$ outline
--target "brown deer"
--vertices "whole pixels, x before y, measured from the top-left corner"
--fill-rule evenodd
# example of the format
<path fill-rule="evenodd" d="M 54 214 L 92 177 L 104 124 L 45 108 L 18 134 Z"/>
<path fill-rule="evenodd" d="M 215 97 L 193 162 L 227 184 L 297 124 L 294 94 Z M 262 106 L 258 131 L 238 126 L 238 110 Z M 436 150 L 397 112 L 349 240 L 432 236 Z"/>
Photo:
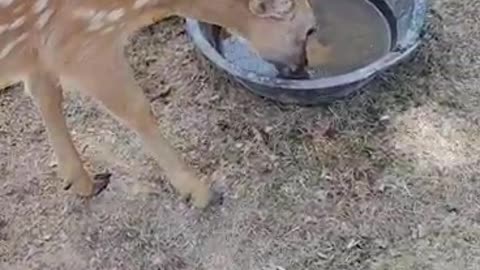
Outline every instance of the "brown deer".
<path fill-rule="evenodd" d="M 132 71 L 123 54 L 123 47 L 129 34 L 152 22 L 152 18 L 161 19 L 171 16 L 189 17 L 221 26 L 249 41 L 250 45 L 267 61 L 295 70 L 305 65 L 305 43 L 315 24 L 313 12 L 307 0 L 0 0 L 0 80 L 23 81 L 26 90 L 35 100 L 43 119 L 53 148 L 59 164 L 59 173 L 65 181 L 65 189 L 72 188 L 77 195 L 89 197 L 97 194 L 106 187 L 108 180 L 94 181 L 85 170 L 78 153 L 73 144 L 62 111 L 62 85 L 69 83 L 76 89 L 94 98 L 123 123 L 134 130 L 142 139 L 146 147 L 157 161 L 176 190 L 183 196 L 191 197 L 193 205 L 201 208 L 207 206 L 211 196 L 210 188 L 184 163 L 171 145 L 163 138 L 151 113 L 149 103 L 134 79 Z"/>

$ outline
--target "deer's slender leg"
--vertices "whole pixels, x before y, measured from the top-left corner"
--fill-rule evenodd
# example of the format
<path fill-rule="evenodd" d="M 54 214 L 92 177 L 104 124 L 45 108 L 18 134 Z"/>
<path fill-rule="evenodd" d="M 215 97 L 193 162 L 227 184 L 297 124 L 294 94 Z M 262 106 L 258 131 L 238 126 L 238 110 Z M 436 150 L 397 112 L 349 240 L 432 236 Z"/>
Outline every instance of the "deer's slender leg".
<path fill-rule="evenodd" d="M 78 153 L 71 139 L 62 110 L 62 100 L 63 102 L 62 88 L 55 77 L 45 72 L 34 71 L 28 75 L 25 85 L 34 98 L 40 111 L 47 129 L 48 135 L 57 158 L 59 166 L 59 172 L 64 181 L 65 190 L 71 186 L 76 194 L 83 196 L 90 196 L 99 192 L 105 188 L 108 183 L 107 181 L 94 183 L 84 168 Z"/>
<path fill-rule="evenodd" d="M 138 86 L 133 77 L 132 72 L 121 51 L 109 48 L 95 52 L 96 57 L 90 57 L 66 70 L 65 76 L 79 88 L 79 90 L 94 98 L 102 104 L 115 116 L 122 122 L 137 132 L 143 141 L 146 149 L 151 153 L 162 168 L 176 190 L 183 196 L 191 196 L 194 205 L 201 208 L 205 207 L 210 199 L 210 193 L 207 185 L 201 182 L 193 171 L 187 166 L 173 147 L 167 142 L 158 129 L 157 123 L 152 114 L 150 104 L 144 95 L 142 89 Z"/>

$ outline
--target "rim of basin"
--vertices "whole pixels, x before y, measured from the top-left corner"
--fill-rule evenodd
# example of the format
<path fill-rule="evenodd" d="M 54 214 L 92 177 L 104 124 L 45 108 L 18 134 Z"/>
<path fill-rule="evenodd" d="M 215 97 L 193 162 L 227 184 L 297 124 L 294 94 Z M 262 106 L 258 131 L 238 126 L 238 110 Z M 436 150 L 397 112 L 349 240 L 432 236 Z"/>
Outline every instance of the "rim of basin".
<path fill-rule="evenodd" d="M 412 25 L 409 35 L 401 41 L 404 48 L 397 49 L 388 53 L 384 56 L 369 64 L 363 67 L 347 73 L 328 77 L 309 79 L 290 79 L 270 77 L 242 69 L 234 65 L 222 56 L 207 39 L 204 35 L 200 25 L 209 25 L 187 17 L 186 24 L 186 28 L 196 45 L 209 60 L 222 69 L 234 76 L 242 80 L 270 87 L 280 87 L 284 89 L 298 90 L 302 90 L 337 87 L 343 85 L 353 84 L 369 78 L 390 67 L 414 51 L 420 43 L 419 38 L 420 30 L 423 26 L 426 9 L 426 0 L 417 0 L 413 5 L 417 5 L 411 19 Z"/>

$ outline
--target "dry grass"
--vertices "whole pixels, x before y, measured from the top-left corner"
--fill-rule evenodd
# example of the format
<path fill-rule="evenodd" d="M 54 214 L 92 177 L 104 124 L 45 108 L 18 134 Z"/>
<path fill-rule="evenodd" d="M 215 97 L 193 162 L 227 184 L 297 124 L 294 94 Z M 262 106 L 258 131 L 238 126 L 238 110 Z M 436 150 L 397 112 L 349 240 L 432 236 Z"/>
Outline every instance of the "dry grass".
<path fill-rule="evenodd" d="M 478 269 L 480 254 L 479 114 L 480 33 L 478 27 L 479 1 L 435 0 L 432 4 L 425 44 L 414 60 L 382 76 L 371 85 L 369 91 L 326 108 L 303 108 L 278 104 L 257 97 L 228 82 L 198 59 L 178 20 L 170 20 L 146 29 L 133 38 L 128 53 L 141 84 L 151 99 L 160 127 L 193 166 L 209 177 L 216 188 L 225 191 L 225 204 L 200 213 L 178 201 L 170 186 L 165 183 L 160 169 L 144 154 L 136 137 L 95 106 L 91 100 L 70 94 L 66 110 L 76 143 L 91 170 L 112 172 L 114 180 L 108 190 L 88 204 L 60 191 L 61 182 L 55 175 L 55 162 L 42 123 L 30 100 L 16 87 L 0 93 L 0 257 L 0 269 L 257 269 L 261 270 L 336 269 Z"/>

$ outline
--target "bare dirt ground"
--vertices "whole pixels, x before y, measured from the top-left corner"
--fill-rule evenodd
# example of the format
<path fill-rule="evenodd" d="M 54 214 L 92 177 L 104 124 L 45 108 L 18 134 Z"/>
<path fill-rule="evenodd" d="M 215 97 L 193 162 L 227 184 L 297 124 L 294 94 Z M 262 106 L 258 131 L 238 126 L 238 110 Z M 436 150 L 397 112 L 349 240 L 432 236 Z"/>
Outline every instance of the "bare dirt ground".
<path fill-rule="evenodd" d="M 104 193 L 87 204 L 63 190 L 55 172 L 55 162 L 42 122 L 32 102 L 18 86 L 0 92 L 0 269 L 109 269 L 226 269 L 292 270 L 300 269 L 480 269 L 480 33 L 479 26 L 480 2 L 476 0 L 434 0 L 424 45 L 413 61 L 387 73 L 371 85 L 368 92 L 325 108 L 304 108 L 276 104 L 252 95 L 221 78 L 199 60 L 178 19 L 166 21 L 144 30 L 133 38 L 128 53 L 139 80 L 152 102 L 160 127 L 190 163 L 225 193 L 225 203 L 202 213 L 180 202 L 163 178 L 161 170 L 141 149 L 138 139 L 88 99 L 69 94 L 66 110 L 75 140 L 91 172 L 113 172 L 112 183 Z"/>

